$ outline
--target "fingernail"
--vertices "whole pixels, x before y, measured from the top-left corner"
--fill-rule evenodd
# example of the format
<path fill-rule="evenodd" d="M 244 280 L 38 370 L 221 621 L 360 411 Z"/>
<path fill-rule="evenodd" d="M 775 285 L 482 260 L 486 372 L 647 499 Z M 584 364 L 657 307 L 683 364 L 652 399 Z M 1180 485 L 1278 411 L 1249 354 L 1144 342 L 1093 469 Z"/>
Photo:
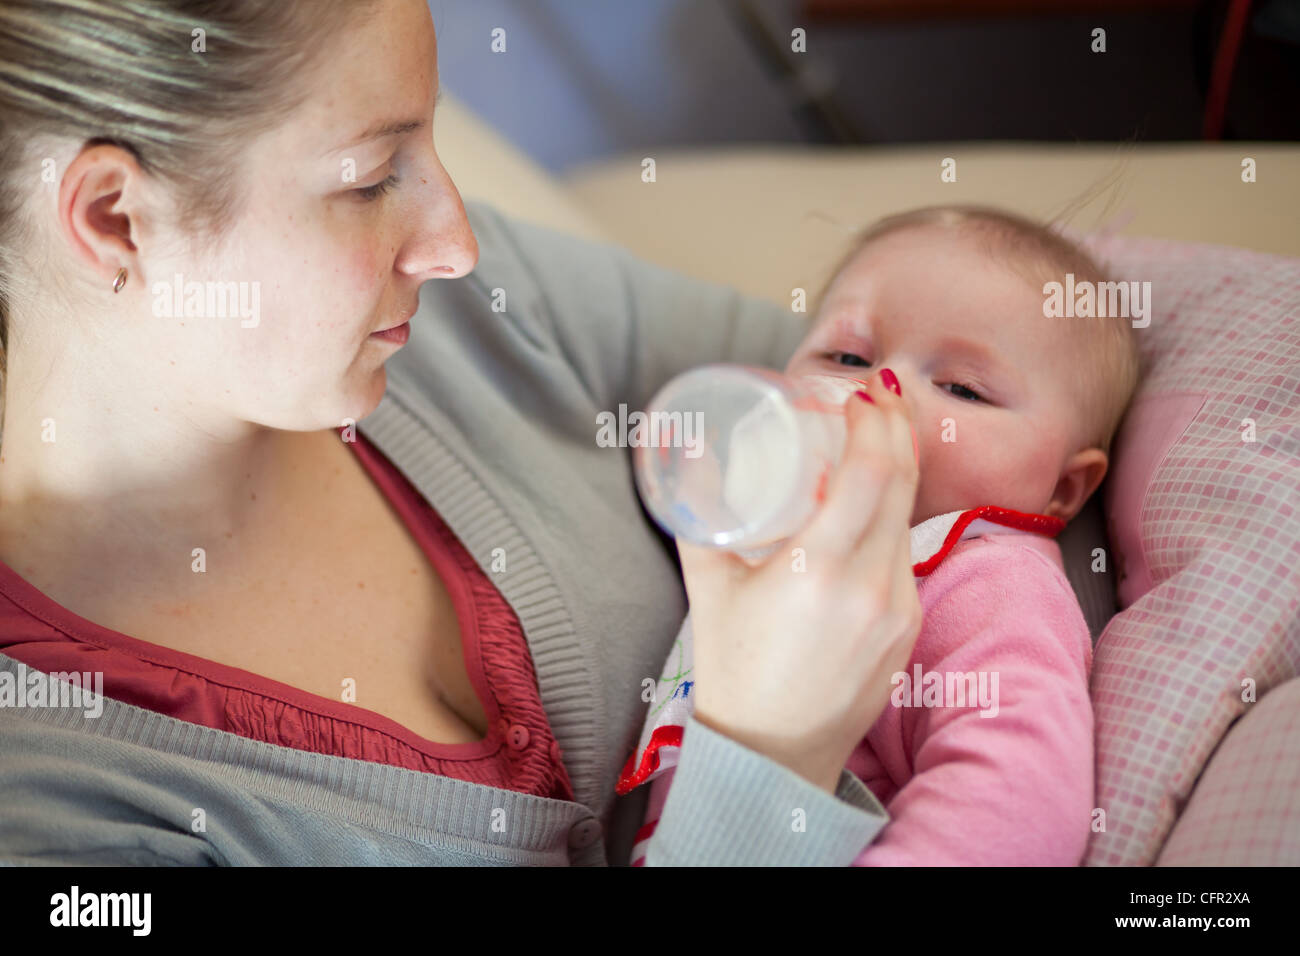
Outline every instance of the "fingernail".
<path fill-rule="evenodd" d="M 901 385 L 895 374 L 888 368 L 883 368 L 880 373 L 882 383 L 899 397 L 901 397 Z"/>
<path fill-rule="evenodd" d="M 870 396 L 865 390 L 860 390 L 853 393 L 858 397 L 864 400 L 869 403 L 874 404 L 874 400 Z"/>

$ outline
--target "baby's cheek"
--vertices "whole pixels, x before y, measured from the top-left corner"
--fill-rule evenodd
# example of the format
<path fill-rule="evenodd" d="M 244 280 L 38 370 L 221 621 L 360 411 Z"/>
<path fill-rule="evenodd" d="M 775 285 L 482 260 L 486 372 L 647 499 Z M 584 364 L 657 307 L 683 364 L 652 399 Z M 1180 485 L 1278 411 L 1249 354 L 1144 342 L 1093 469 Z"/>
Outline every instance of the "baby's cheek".
<path fill-rule="evenodd" d="M 976 482 L 981 482 L 974 442 L 963 442 L 960 436 L 947 431 L 950 441 L 944 441 L 945 427 L 937 425 L 929 429 L 921 427 L 916 431 L 920 454 L 920 467 L 917 494 L 917 510 L 927 517 L 966 507 L 965 502 L 979 493 Z"/>
<path fill-rule="evenodd" d="M 971 434 L 961 435 L 959 426 L 956 434 L 949 433 L 952 441 L 943 441 L 941 435 L 918 436 L 921 446 L 921 469 L 916 511 L 924 517 L 991 504 L 1016 510 L 1033 511 L 1039 508 L 1044 484 L 1049 488 L 1055 483 L 1048 480 L 1050 452 L 1034 439 L 1023 436 L 1003 435 L 996 440 Z"/>
<path fill-rule="evenodd" d="M 1048 504 L 1058 476 L 1057 452 L 1053 443 L 1027 427 L 1005 436 L 1005 440 L 986 450 L 980 471 L 984 477 L 982 484 L 989 503 L 1030 513 L 1040 513 Z"/>
<path fill-rule="evenodd" d="M 1024 469 L 1024 482 L 1027 493 L 1034 495 L 1033 503 L 1025 508 L 1039 512 L 1043 511 L 1049 503 L 1060 476 L 1063 448 L 1059 440 L 1034 437 L 1023 455 Z"/>

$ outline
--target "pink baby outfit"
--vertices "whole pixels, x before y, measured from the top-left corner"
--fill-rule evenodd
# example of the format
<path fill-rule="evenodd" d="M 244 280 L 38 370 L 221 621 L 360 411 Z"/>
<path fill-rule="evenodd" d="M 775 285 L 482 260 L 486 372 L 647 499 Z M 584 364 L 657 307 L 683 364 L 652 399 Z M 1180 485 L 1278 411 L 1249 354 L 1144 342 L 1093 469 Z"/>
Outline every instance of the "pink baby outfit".
<path fill-rule="evenodd" d="M 890 824 L 856 858 L 853 865 L 1077 865 L 1084 855 L 1094 803 L 1093 715 L 1088 689 L 1092 647 L 1087 625 L 1065 573 L 1055 536 L 1065 525 L 1058 519 L 989 506 L 933 517 L 912 528 L 912 559 L 924 621 L 905 675 L 896 675 L 890 703 L 849 758 L 847 768 L 867 785 L 890 813 Z M 642 865 L 646 843 L 662 811 L 681 744 L 682 729 L 693 706 L 690 616 L 686 617 L 656 691 L 637 751 L 629 757 L 616 788 L 621 795 L 646 782 L 652 786 L 645 821 L 632 852 L 632 865 Z"/>

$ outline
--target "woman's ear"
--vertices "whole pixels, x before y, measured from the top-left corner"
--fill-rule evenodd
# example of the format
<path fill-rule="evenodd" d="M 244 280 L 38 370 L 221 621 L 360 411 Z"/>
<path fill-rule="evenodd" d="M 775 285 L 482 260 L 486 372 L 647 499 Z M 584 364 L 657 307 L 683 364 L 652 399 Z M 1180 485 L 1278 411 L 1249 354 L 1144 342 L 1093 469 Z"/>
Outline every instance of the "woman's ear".
<path fill-rule="evenodd" d="M 87 266 L 108 284 L 121 266 L 134 267 L 137 252 L 136 239 L 143 210 L 138 208 L 141 197 L 144 174 L 134 156 L 121 146 L 101 143 L 82 150 L 68 166 L 60 182 L 58 200 L 58 218 L 60 230 L 78 260 Z"/>
<path fill-rule="evenodd" d="M 1108 468 L 1108 458 L 1105 452 L 1098 448 L 1088 448 L 1074 454 L 1067 462 L 1062 471 L 1045 514 L 1059 517 L 1068 523 L 1083 507 L 1104 478 Z"/>

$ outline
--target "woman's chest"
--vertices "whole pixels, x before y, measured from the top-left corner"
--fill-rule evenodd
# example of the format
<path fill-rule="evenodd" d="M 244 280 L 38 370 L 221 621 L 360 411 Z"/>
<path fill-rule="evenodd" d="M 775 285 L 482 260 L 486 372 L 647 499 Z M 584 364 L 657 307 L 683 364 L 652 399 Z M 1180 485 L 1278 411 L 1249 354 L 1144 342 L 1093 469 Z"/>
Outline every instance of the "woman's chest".
<path fill-rule="evenodd" d="M 465 667 L 459 620 L 445 587 L 420 554 L 398 559 L 404 550 L 397 541 L 387 552 L 355 544 L 334 566 L 320 554 L 287 574 L 268 578 L 263 591 L 252 590 L 240 601 L 158 603 L 141 619 L 125 621 L 121 630 L 143 639 L 248 671 L 328 699 L 362 708 L 389 718 L 423 738 L 439 744 L 473 743 L 486 737 L 488 721 Z M 374 560 L 361 562 L 368 552 Z"/>
<path fill-rule="evenodd" d="M 286 585 L 272 600 L 275 610 L 256 614 L 216 615 L 211 627 L 189 632 L 186 638 L 209 657 L 329 699 L 379 713 L 433 743 L 457 744 L 481 741 L 487 735 L 488 719 L 468 674 L 462 643 L 462 626 L 443 582 L 418 552 L 405 561 L 392 559 L 404 550 L 396 540 L 387 552 L 375 551 L 372 562 L 354 563 L 363 554 L 353 550 L 333 568 Z"/>
<path fill-rule="evenodd" d="M 446 583 L 376 487 L 361 474 L 361 481 L 333 486 L 331 495 L 317 507 L 301 501 L 301 521 L 277 535 L 264 536 L 260 548 L 238 546 L 210 555 L 200 585 L 170 589 L 171 597 L 140 600 L 139 595 L 90 610 L 91 619 L 128 635 L 237 668 L 331 700 L 379 713 L 433 743 L 458 744 L 482 741 L 488 732 L 488 718 L 468 673 L 462 641 L 462 625 Z M 156 595 L 170 593 L 162 586 L 149 589 Z"/>

